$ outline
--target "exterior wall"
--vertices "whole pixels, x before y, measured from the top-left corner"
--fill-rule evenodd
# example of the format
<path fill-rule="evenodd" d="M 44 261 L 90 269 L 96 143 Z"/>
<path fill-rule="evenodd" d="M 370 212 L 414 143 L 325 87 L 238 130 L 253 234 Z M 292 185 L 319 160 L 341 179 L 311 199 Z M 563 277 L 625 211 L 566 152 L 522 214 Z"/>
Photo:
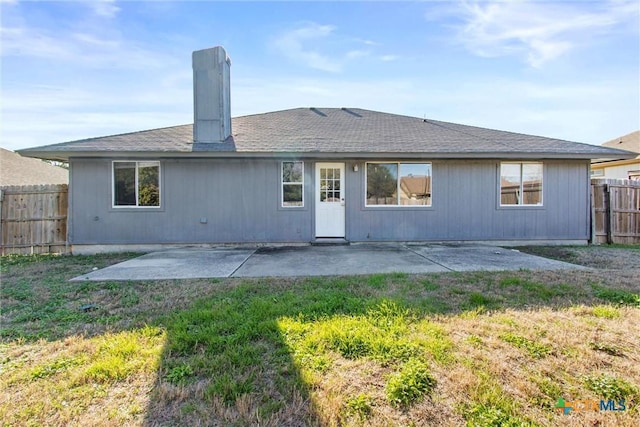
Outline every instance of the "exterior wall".
<path fill-rule="evenodd" d="M 161 159 L 161 209 L 112 208 L 112 160 L 100 159 L 72 159 L 71 164 L 69 240 L 74 245 L 184 244 L 308 242 L 314 240 L 314 188 L 315 162 L 305 159 L 305 206 L 301 208 L 281 208 L 280 159 L 225 160 Z M 589 161 L 544 161 L 543 207 L 499 207 L 499 160 L 433 160 L 433 202 L 430 208 L 365 207 L 365 160 L 346 162 L 346 239 L 355 242 L 377 241 L 506 240 L 587 240 L 589 236 Z M 358 172 L 353 171 L 353 164 L 359 164 Z M 206 218 L 206 224 L 201 224 L 201 218 Z"/>
<path fill-rule="evenodd" d="M 640 160 L 635 162 L 613 166 L 595 165 L 591 166 L 592 170 L 592 178 L 601 179 L 640 179 Z M 602 170 L 603 174 L 594 174 L 593 171 L 597 170 Z"/>
<path fill-rule="evenodd" d="M 70 244 L 214 243 L 239 242 L 291 242 L 312 240 L 312 221 L 309 203 L 303 208 L 280 208 L 280 161 L 273 160 L 161 160 L 161 208 L 112 208 L 112 192 L 111 160 L 93 159 L 76 159 L 71 162 L 72 221 L 70 228 Z M 305 183 L 311 183 L 311 168 L 305 167 Z M 305 194 L 305 200 L 311 200 L 311 194 Z M 206 218 L 207 224 L 200 223 L 201 218 Z M 306 185 L 305 192 L 311 189 L 311 185 Z"/>
<path fill-rule="evenodd" d="M 347 173 L 348 193 L 361 195 L 348 198 L 347 240 L 358 241 L 470 240 L 587 240 L 589 236 L 589 161 L 544 161 L 543 194 L 543 206 L 499 207 L 499 161 L 450 160 L 446 161 L 433 161 L 432 208 L 364 207 L 364 173 Z"/>

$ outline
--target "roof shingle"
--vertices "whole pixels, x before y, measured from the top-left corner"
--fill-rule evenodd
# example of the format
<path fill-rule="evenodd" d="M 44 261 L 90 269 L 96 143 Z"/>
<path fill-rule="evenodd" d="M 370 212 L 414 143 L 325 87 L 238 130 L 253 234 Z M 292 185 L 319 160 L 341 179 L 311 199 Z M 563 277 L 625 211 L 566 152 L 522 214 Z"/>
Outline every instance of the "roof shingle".
<path fill-rule="evenodd" d="M 295 153 L 307 155 L 334 153 L 348 157 L 383 154 L 400 156 L 407 155 L 420 155 L 434 157 L 502 157 L 525 156 L 586 158 L 625 156 L 625 152 L 605 147 L 464 125 L 353 108 L 299 108 L 232 118 L 232 135 L 223 143 L 193 143 L 193 125 L 184 125 L 69 142 L 21 150 L 20 154 L 36 157 L 62 159 L 82 155 L 120 155 L 192 156 L 197 155 L 202 157 L 262 155 L 273 153 Z"/>
<path fill-rule="evenodd" d="M 636 153 L 640 153 L 640 130 L 636 131 L 628 134 L 614 139 L 609 141 L 602 144 L 602 146 L 621 149 L 634 152 Z"/>
<path fill-rule="evenodd" d="M 2 148 L 0 148 L 0 186 L 38 185 L 55 184 L 68 184 L 68 171 L 64 168 L 52 165 L 36 159 L 28 158 L 23 157 L 16 153 Z"/>

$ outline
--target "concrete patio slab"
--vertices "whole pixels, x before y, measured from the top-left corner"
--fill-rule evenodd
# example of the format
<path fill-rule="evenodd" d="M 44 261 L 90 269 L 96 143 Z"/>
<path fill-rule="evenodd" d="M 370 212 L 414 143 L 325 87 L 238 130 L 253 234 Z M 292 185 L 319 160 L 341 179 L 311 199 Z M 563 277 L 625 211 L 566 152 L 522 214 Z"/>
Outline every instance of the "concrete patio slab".
<path fill-rule="evenodd" d="M 237 269 L 254 253 L 255 249 L 178 249 L 151 253 L 71 279 L 73 281 L 112 281 L 145 280 L 182 279 L 228 277 Z"/>
<path fill-rule="evenodd" d="M 443 272 L 447 269 L 420 256 L 399 245 L 368 245 L 287 247 L 260 248 L 234 273 L 232 277 L 297 276 L 351 275 L 398 272 L 417 273 Z"/>
<path fill-rule="evenodd" d="M 515 250 L 481 244 L 436 244 L 414 245 L 388 244 L 357 244 L 346 246 L 310 246 L 243 248 L 214 248 L 210 249 L 194 248 L 175 249 L 151 253 L 99 270 L 76 277 L 71 281 L 114 281 L 241 277 L 274 277 L 352 275 L 401 272 L 415 274 L 454 271 L 492 271 L 528 269 L 532 270 L 567 269 L 580 269 L 584 267 L 526 254 Z"/>
<path fill-rule="evenodd" d="M 584 267 L 528 254 L 512 249 L 493 246 L 473 244 L 441 244 L 443 245 L 406 246 L 411 250 L 427 259 L 452 271 L 495 271 L 518 270 L 524 269 L 535 270 L 578 269 Z"/>

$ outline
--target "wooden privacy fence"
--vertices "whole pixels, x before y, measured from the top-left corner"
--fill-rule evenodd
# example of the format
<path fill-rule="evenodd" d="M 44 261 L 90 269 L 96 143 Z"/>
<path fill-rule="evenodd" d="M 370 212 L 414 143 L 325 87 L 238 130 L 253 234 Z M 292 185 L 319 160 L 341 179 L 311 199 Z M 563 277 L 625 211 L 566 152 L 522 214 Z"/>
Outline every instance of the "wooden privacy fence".
<path fill-rule="evenodd" d="M 67 253 L 67 226 L 68 188 L 66 184 L 56 185 L 5 186 L 0 188 L 0 196 L 1 250 L 2 254 Z"/>
<path fill-rule="evenodd" d="M 592 243 L 619 243 L 623 244 L 640 243 L 640 181 L 622 180 L 592 179 L 591 184 L 592 228 Z"/>
<path fill-rule="evenodd" d="M 63 253 L 68 252 L 67 231 L 68 185 L 56 185 L 8 186 L 0 187 L 0 250 L 2 254 Z M 592 243 L 640 243 L 640 181 L 593 179 L 591 183 Z"/>

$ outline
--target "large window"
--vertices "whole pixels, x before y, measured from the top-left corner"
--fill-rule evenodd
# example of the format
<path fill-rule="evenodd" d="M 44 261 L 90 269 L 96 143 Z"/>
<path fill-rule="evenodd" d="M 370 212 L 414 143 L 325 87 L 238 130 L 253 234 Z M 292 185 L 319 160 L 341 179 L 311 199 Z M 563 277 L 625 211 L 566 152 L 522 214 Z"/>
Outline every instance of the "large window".
<path fill-rule="evenodd" d="M 304 164 L 300 161 L 286 161 L 282 163 L 282 171 L 281 175 L 282 181 L 282 207 L 300 207 L 304 206 L 303 194 L 304 192 Z"/>
<path fill-rule="evenodd" d="M 541 206 L 543 202 L 543 164 L 540 162 L 506 162 L 501 163 L 500 184 L 500 204 L 503 206 Z"/>
<path fill-rule="evenodd" d="M 432 200 L 431 196 L 432 180 L 432 163 L 415 163 L 381 162 L 379 163 L 367 163 L 366 170 L 366 206 L 383 206 L 387 205 L 400 206 L 431 206 Z"/>
<path fill-rule="evenodd" d="M 156 161 L 113 161 L 113 207 L 160 207 L 160 162 Z"/>

